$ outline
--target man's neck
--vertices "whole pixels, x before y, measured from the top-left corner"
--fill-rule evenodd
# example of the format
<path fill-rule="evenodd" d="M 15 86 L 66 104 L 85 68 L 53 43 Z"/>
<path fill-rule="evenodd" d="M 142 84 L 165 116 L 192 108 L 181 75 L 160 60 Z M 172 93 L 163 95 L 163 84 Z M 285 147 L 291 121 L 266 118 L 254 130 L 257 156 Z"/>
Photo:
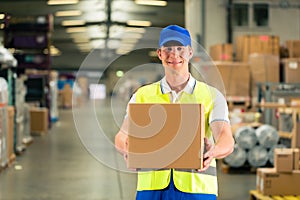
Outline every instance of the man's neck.
<path fill-rule="evenodd" d="M 188 82 L 190 75 L 191 74 L 187 73 L 183 75 L 181 74 L 166 74 L 166 80 L 169 85 L 171 89 L 178 93 L 179 92 L 184 89 Z"/>

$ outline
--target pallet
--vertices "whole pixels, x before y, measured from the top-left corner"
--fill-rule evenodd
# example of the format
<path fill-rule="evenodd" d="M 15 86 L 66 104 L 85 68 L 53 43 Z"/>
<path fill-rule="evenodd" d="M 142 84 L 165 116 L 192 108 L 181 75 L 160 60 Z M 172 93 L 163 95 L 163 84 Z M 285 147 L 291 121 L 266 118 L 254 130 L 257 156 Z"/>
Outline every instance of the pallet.
<path fill-rule="evenodd" d="M 267 196 L 263 195 L 256 190 L 250 190 L 250 200 L 300 200 L 300 195 L 296 196 L 290 195 L 285 196 L 279 195 L 275 195 Z"/>
<path fill-rule="evenodd" d="M 251 106 L 251 98 L 248 96 L 227 96 L 226 98 L 226 102 L 227 100 L 229 110 L 233 110 L 235 108 L 242 108 L 246 110 Z"/>
<path fill-rule="evenodd" d="M 251 167 L 253 166 L 246 165 L 239 167 L 232 167 L 228 165 L 222 160 L 221 164 L 220 166 L 223 173 L 228 174 L 255 174 L 257 169 L 256 167 Z"/>

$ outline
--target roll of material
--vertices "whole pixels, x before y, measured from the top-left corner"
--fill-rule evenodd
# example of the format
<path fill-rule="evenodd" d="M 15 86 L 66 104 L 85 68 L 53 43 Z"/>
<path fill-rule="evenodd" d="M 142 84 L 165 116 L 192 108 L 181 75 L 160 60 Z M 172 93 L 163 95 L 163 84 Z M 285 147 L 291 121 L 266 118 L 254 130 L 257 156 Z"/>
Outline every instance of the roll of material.
<path fill-rule="evenodd" d="M 274 165 L 274 149 L 277 148 L 287 148 L 285 145 L 281 144 L 277 144 L 271 148 L 268 153 L 269 162 L 273 165 Z"/>
<path fill-rule="evenodd" d="M 272 126 L 265 124 L 256 129 L 255 131 L 257 138 L 257 139 L 260 145 L 265 148 L 271 148 L 278 143 L 279 139 L 279 135 L 277 130 Z"/>
<path fill-rule="evenodd" d="M 246 126 L 238 128 L 234 134 L 234 137 L 236 142 L 239 146 L 240 147 L 244 149 L 250 149 L 254 147 L 256 145 L 257 141 L 257 137 L 255 131 L 255 129 L 249 126 Z"/>
<path fill-rule="evenodd" d="M 269 158 L 267 149 L 261 146 L 258 145 L 253 148 L 247 153 L 247 159 L 250 165 L 254 167 L 260 167 L 265 166 Z"/>
<path fill-rule="evenodd" d="M 244 165 L 247 159 L 247 155 L 246 151 L 237 144 L 235 144 L 234 149 L 234 150 L 231 154 L 224 158 L 225 163 L 232 167 L 240 167 Z"/>

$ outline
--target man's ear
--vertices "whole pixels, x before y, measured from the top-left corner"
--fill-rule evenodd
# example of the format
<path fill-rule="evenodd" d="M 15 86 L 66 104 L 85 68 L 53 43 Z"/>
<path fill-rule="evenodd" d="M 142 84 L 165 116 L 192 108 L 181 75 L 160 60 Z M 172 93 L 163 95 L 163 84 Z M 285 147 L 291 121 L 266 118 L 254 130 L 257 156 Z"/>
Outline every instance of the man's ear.
<path fill-rule="evenodd" d="M 193 56 L 193 50 L 189 45 L 189 58 L 190 60 Z"/>
<path fill-rule="evenodd" d="M 156 51 L 159 59 L 161 60 L 161 49 L 157 49 Z"/>

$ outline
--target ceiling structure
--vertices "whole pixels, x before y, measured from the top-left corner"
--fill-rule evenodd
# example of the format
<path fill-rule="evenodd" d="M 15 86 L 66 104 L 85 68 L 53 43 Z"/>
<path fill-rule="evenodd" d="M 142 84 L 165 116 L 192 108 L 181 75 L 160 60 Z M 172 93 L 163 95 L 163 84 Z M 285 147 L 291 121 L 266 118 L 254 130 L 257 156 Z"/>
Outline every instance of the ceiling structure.
<path fill-rule="evenodd" d="M 136 59 L 147 60 L 151 59 L 150 53 L 152 47 L 156 47 L 160 28 L 172 24 L 184 25 L 184 0 L 154 1 L 164 3 L 166 6 L 140 5 L 134 0 L 75 0 L 75 4 L 50 5 L 50 1 L 42 0 L 0 0 L 0 13 L 4 13 L 13 16 L 34 16 L 51 14 L 53 16 L 54 28 L 51 34 L 52 57 L 52 68 L 59 70 L 77 70 L 83 63 L 86 69 L 95 70 L 103 70 L 112 59 L 120 56 L 124 59 L 123 65 L 126 66 L 126 56 L 122 56 L 128 53 L 142 56 L 131 58 L 127 58 L 131 61 Z M 50 0 L 56 3 L 65 3 L 69 0 Z M 68 14 L 72 16 L 62 16 Z M 67 13 L 61 11 L 69 11 Z"/>

